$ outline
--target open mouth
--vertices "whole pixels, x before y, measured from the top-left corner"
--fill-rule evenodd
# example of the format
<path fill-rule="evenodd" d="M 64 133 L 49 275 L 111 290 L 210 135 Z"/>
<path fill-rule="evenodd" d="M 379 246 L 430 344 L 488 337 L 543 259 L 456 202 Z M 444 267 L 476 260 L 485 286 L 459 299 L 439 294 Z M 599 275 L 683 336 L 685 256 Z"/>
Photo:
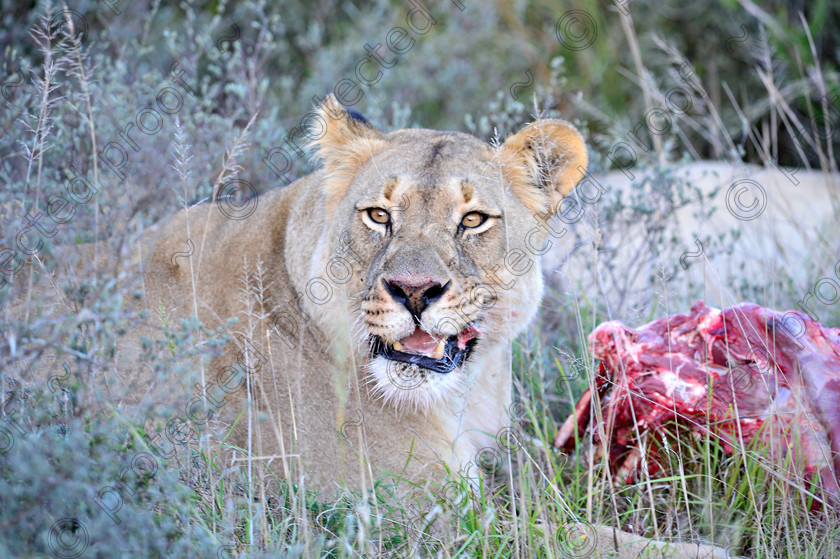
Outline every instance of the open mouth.
<path fill-rule="evenodd" d="M 467 360 L 475 344 L 480 333 L 473 323 L 469 323 L 466 328 L 457 334 L 447 337 L 434 337 L 418 327 L 414 332 L 391 345 L 387 344 L 378 336 L 374 336 L 371 350 L 373 356 L 380 355 L 390 360 L 412 364 L 440 373 L 448 373 L 460 366 Z"/>

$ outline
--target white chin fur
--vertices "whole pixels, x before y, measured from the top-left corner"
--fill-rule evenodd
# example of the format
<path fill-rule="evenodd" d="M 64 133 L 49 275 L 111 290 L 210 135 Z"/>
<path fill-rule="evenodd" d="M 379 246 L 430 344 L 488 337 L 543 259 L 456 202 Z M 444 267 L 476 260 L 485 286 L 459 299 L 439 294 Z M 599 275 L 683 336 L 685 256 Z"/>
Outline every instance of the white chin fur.
<path fill-rule="evenodd" d="M 380 355 L 369 360 L 365 368 L 369 374 L 368 381 L 375 396 L 400 411 L 413 411 L 425 414 L 445 399 L 453 395 L 461 382 L 460 377 L 463 373 L 459 367 L 448 373 L 432 372 L 417 366 L 389 360 Z"/>

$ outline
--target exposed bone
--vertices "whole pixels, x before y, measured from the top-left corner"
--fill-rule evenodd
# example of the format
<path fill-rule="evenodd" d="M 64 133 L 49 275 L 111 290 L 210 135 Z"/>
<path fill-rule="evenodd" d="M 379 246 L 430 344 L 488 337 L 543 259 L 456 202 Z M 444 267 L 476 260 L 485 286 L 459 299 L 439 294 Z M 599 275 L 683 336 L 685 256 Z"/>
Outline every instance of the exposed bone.
<path fill-rule="evenodd" d="M 588 422 L 589 411 L 591 400 L 591 389 L 587 388 L 575 407 L 575 411 L 569 415 L 555 437 L 553 444 L 556 448 L 563 448 L 569 443 L 574 443 L 574 433 L 577 428 L 579 434 L 581 434 L 583 429 Z"/>

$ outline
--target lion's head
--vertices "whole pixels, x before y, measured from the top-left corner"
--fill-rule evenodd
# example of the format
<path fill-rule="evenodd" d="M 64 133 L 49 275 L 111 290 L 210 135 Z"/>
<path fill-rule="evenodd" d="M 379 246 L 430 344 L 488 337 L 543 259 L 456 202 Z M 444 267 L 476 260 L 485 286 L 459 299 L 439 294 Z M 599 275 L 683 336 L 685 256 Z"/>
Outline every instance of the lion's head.
<path fill-rule="evenodd" d="M 539 255 L 545 252 L 546 220 L 584 175 L 587 159 L 584 141 L 572 125 L 558 120 L 543 120 L 532 123 L 500 145 L 491 145 L 467 134 L 410 128 L 384 134 L 328 96 L 320 112 L 324 126 L 315 144 L 324 163 L 327 228 L 336 243 L 330 250 L 355 263 L 353 277 L 344 284 L 356 319 L 353 332 L 360 358 L 364 360 L 370 385 L 383 399 L 397 406 L 428 410 L 453 391 L 464 390 L 485 365 L 480 356 L 499 344 L 508 344 L 534 316 L 543 293 Z"/>

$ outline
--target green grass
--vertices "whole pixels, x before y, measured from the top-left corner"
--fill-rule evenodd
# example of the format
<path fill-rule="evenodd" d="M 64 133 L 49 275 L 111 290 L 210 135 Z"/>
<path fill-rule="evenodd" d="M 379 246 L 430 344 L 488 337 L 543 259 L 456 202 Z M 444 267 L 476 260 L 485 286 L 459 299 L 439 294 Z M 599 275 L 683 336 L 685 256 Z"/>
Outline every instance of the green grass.
<path fill-rule="evenodd" d="M 420 554 L 478 557 L 564 557 L 583 543 L 563 531 L 565 523 L 574 520 L 614 525 L 660 539 L 702 540 L 750 557 L 836 557 L 840 523 L 835 510 L 813 511 L 809 484 L 776 473 L 759 446 L 729 453 L 712 437 L 691 438 L 686 425 L 668 424 L 663 438 L 648 437 L 647 444 L 657 449 L 663 471 L 628 485 L 614 486 L 605 459 L 591 463 L 590 447 L 584 440 L 570 456 L 552 448 L 553 435 L 592 375 L 591 363 L 572 375 L 550 348 L 543 347 L 538 326 L 514 347 L 513 362 L 518 397 L 512 420 L 516 441 L 510 455 L 511 472 L 496 476 L 484 473 L 486 484 L 477 488 L 455 473 L 443 483 L 439 497 L 407 503 L 388 498 L 393 479 L 381 479 L 375 494 L 349 493 L 338 501 L 325 501 L 313 492 L 302 493 L 292 484 L 275 476 L 256 460 L 250 473 L 243 465 L 223 465 L 224 446 L 186 445 L 160 464 L 169 477 L 150 481 L 147 489 L 183 499 L 166 505 L 159 494 L 129 504 L 166 513 L 172 507 L 188 513 L 178 531 L 227 552 L 257 557 L 285 553 L 295 556 L 350 557 L 380 553 L 390 557 Z M 112 432 L 115 419 L 133 431 L 132 419 L 115 410 L 105 422 L 80 403 L 88 392 L 84 386 L 67 384 L 75 403 L 62 408 L 62 416 L 44 417 L 43 411 L 53 409 L 48 394 L 32 392 L 16 415 L 29 426 L 25 440 L 46 438 L 58 422 L 74 433 Z M 93 478 L 92 488 L 105 474 L 95 454 L 89 464 L 55 482 L 63 485 L 87 471 Z M 108 464 L 124 463 L 133 451 L 145 450 L 142 428 L 129 445 L 117 438 L 114 449 L 124 457 Z M 22 443 L 3 459 L 32 462 L 54 460 L 40 451 L 16 454 L 30 447 Z M 184 337 L 167 332 L 163 350 L 170 353 L 170 343 L 184 344 Z M 597 321 L 595 309 L 570 308 L 578 316 Z M 73 452 L 59 438 L 49 453 Z M 179 543 L 184 536 L 167 535 L 154 525 L 146 528 Z M 90 445 L 109 446 L 110 437 L 91 438 Z M 581 340 L 558 340 L 556 345 L 575 347 Z M 118 530 L 135 530 L 134 524 L 124 523 Z M 14 468 L 4 479 L 9 484 L 16 474 Z M 163 430 L 160 423 L 148 432 Z"/>

